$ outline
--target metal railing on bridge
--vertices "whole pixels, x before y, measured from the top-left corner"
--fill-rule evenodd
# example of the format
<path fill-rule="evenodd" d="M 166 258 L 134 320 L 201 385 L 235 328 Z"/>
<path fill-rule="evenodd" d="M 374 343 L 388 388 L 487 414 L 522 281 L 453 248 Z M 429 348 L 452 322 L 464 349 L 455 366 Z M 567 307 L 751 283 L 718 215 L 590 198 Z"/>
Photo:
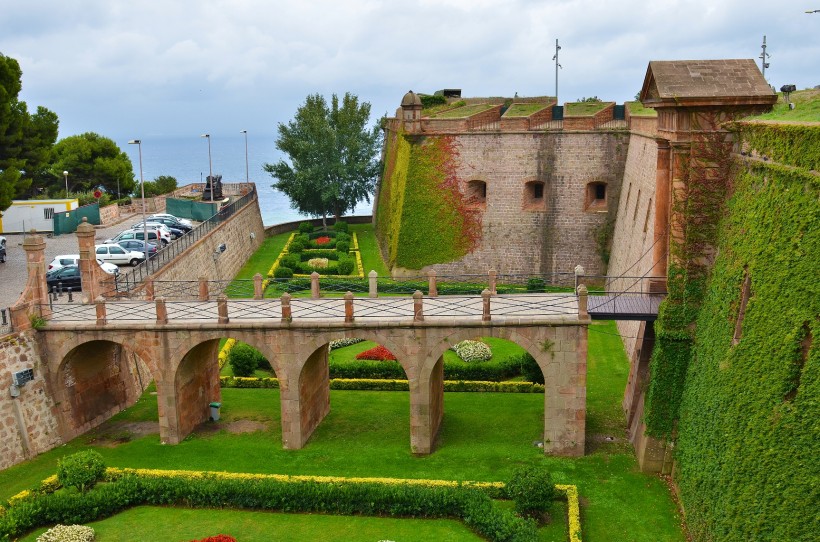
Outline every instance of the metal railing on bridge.
<path fill-rule="evenodd" d="M 256 197 L 255 185 L 250 185 L 249 192 L 227 205 L 220 208 L 218 212 L 198 225 L 189 232 L 158 251 L 156 255 L 141 263 L 128 273 L 120 275 L 115 279 L 112 294 L 117 295 L 126 295 L 137 287 L 141 286 L 146 279 L 164 267 L 227 219 L 232 216 Z"/>

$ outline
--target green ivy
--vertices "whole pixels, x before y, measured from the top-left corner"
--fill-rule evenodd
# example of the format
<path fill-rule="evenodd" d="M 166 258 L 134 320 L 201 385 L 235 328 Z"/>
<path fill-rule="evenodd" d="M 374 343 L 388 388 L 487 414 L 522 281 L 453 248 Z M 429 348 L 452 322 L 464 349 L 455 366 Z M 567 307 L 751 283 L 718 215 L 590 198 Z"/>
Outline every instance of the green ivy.
<path fill-rule="evenodd" d="M 748 167 L 734 178 L 734 192 L 720 226 L 718 254 L 698 311 L 696 331 L 691 337 L 657 341 L 663 358 L 691 355 L 681 399 L 676 450 L 677 476 L 689 528 L 695 540 L 745 541 L 750 540 L 813 541 L 817 534 L 817 504 L 820 500 L 818 421 L 820 417 L 820 291 L 817 261 L 820 254 L 820 177 L 803 170 L 760 162 Z M 733 340 L 739 315 L 742 286 L 746 273 L 751 279 L 751 291 L 737 344 Z M 682 383 L 683 374 L 674 377 Z"/>
<path fill-rule="evenodd" d="M 740 122 L 732 125 L 735 130 L 739 130 L 745 143 L 753 150 L 773 161 L 781 164 L 793 166 L 810 170 L 820 171 L 820 125 L 816 123 L 810 124 L 790 124 L 751 122 Z"/>

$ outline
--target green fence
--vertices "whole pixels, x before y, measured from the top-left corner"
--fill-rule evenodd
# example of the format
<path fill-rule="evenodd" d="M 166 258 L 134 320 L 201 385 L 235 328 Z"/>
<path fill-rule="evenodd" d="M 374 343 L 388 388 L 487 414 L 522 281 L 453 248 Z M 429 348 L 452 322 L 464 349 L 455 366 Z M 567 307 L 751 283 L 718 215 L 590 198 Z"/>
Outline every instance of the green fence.
<path fill-rule="evenodd" d="M 208 203 L 186 199 L 166 198 L 166 212 L 180 218 L 187 218 L 201 222 L 215 215 L 218 210 L 219 203 Z"/>
<path fill-rule="evenodd" d="M 77 226 L 81 223 L 83 218 L 87 218 L 88 223 L 95 225 L 100 225 L 101 221 L 99 204 L 95 203 L 79 207 L 70 211 L 55 212 L 53 216 L 53 235 L 56 236 L 63 234 L 72 233 L 76 231 Z"/>

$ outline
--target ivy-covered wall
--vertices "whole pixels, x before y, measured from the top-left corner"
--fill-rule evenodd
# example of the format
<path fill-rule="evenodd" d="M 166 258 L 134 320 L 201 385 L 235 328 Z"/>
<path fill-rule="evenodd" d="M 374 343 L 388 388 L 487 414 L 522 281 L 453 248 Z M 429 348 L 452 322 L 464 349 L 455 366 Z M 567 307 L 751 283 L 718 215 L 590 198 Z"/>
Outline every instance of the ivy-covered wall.
<path fill-rule="evenodd" d="M 676 448 L 677 478 L 689 530 L 697 541 L 815 540 L 819 529 L 817 506 L 820 501 L 820 442 L 818 430 L 820 417 L 820 285 L 820 176 L 805 169 L 748 160 L 733 177 L 732 193 L 716 233 L 717 251 L 712 270 L 699 294 L 697 284 L 689 297 L 701 300 L 694 330 L 674 356 L 690 355 L 681 394 Z M 743 130 L 742 136 L 761 141 L 759 125 L 750 132 Z M 777 138 L 778 126 L 764 138 Z M 820 132 L 820 127 L 812 128 L 814 137 Z"/>
<path fill-rule="evenodd" d="M 410 269 L 420 269 L 427 265 L 454 261 L 469 253 L 478 243 L 481 232 L 480 216 L 468 203 L 459 190 L 459 181 L 455 172 L 458 150 L 453 138 L 449 136 L 412 137 L 399 133 L 389 138 L 385 164 L 385 170 L 380 188 L 377 216 L 377 233 L 386 251 L 389 265 Z"/>

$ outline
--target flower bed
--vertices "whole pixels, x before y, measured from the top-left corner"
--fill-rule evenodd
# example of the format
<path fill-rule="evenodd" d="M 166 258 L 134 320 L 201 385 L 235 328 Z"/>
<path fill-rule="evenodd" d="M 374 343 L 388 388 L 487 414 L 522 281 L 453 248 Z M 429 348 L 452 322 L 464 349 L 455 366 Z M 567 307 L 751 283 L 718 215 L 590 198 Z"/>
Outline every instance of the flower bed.
<path fill-rule="evenodd" d="M 377 346 L 356 355 L 356 360 L 394 361 L 396 360 L 395 355 L 382 345 L 377 345 Z"/>
<path fill-rule="evenodd" d="M 519 381 L 505 382 L 450 380 L 445 380 L 443 384 L 444 392 L 485 392 L 508 393 L 544 393 L 544 385 L 530 382 L 523 382 Z M 361 378 L 357 379 L 333 378 L 329 381 L 330 390 L 398 391 L 409 391 L 409 382 L 404 379 L 373 379 Z M 222 388 L 230 388 L 279 389 L 279 383 L 278 378 L 272 378 L 222 376 L 219 381 Z"/>

